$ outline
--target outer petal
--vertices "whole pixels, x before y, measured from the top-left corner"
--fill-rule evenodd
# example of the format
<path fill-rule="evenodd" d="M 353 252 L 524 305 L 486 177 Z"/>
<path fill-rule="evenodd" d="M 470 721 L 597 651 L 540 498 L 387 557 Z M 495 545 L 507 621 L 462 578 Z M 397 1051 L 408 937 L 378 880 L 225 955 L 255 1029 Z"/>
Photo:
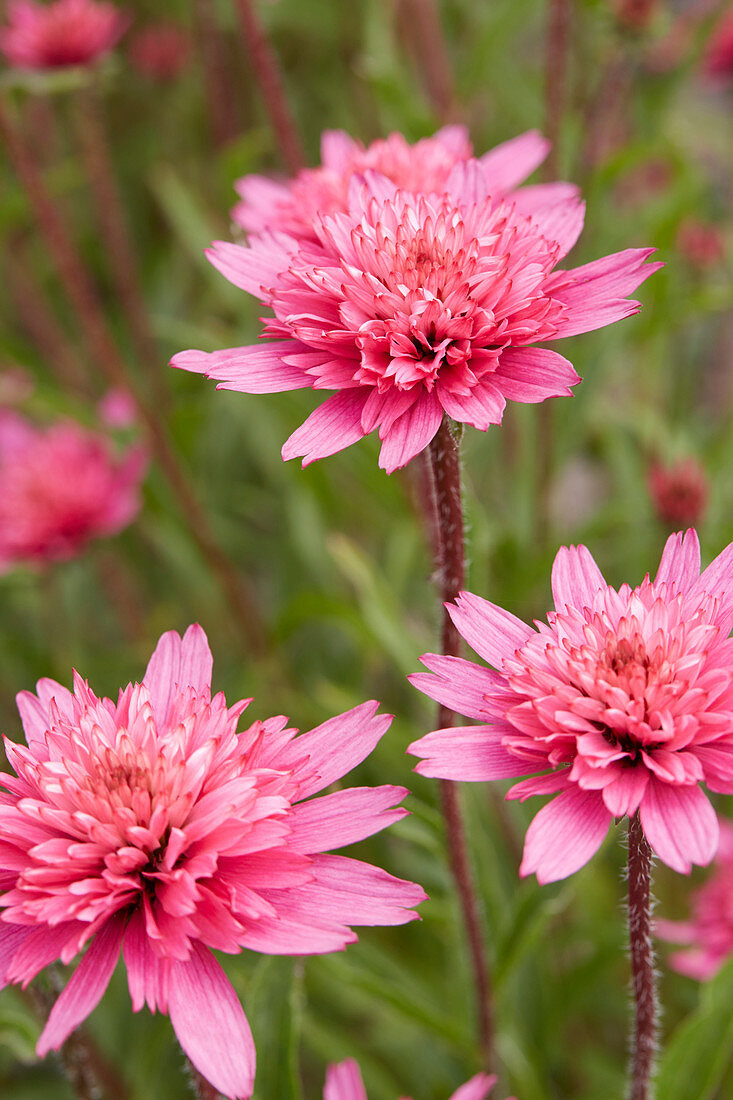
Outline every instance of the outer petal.
<path fill-rule="evenodd" d="M 656 577 L 654 583 L 673 582 L 677 592 L 686 592 L 700 576 L 701 559 L 699 539 L 695 530 L 691 528 L 684 533 L 680 532 L 669 536 L 665 545 Z"/>
<path fill-rule="evenodd" d="M 321 159 L 323 166 L 339 174 L 346 172 L 354 156 L 360 151 L 361 147 L 349 134 L 342 130 L 327 130 L 322 133 L 321 140 Z"/>
<path fill-rule="evenodd" d="M 584 792 L 576 788 L 563 792 L 540 810 L 533 820 L 527 832 L 520 876 L 524 877 L 534 872 L 539 882 L 544 884 L 565 878 L 577 871 L 596 853 L 607 833 L 612 817 L 603 802 L 599 791 Z"/>
<path fill-rule="evenodd" d="M 699 786 L 674 786 L 651 778 L 640 806 L 640 819 L 647 840 L 659 858 L 674 870 L 689 874 L 692 864 L 706 865 L 711 861 L 717 849 L 719 837 L 719 828 L 717 816 L 707 797 Z"/>
<path fill-rule="evenodd" d="M 144 916 L 137 910 L 132 916 L 126 929 L 123 944 L 123 956 L 127 972 L 128 984 L 133 1010 L 137 1013 L 145 1003 L 151 1012 L 160 1011 L 167 1012 L 168 996 L 168 974 L 169 964 L 157 956 L 151 948 L 149 938 L 145 929 Z"/>
<path fill-rule="evenodd" d="M 592 607 L 595 597 L 599 590 L 607 587 L 605 579 L 588 549 L 584 545 L 560 548 L 554 560 L 552 571 L 552 588 L 555 605 L 559 612 L 566 607 L 581 609 Z"/>
<path fill-rule="evenodd" d="M 449 1100 L 484 1100 L 497 1080 L 496 1075 L 489 1075 L 481 1073 L 475 1076 L 457 1090 Z"/>
<path fill-rule="evenodd" d="M 497 729 L 489 725 L 470 727 L 454 727 L 434 731 L 408 746 L 407 752 L 422 758 L 414 771 L 426 776 L 465 781 L 484 781 L 523 776 L 536 771 L 542 764 L 528 763 L 501 746 L 501 736 L 506 732 L 517 732 L 506 725 Z"/>
<path fill-rule="evenodd" d="M 545 239 L 558 244 L 557 261 L 561 260 L 573 247 L 577 241 L 583 228 L 585 213 L 585 203 L 576 196 L 572 196 L 562 201 L 537 210 L 530 218 Z"/>
<path fill-rule="evenodd" d="M 454 605 L 446 605 L 452 620 L 463 638 L 482 658 L 495 667 L 500 668 L 504 658 L 513 656 L 517 649 L 522 647 L 535 631 L 509 612 L 472 593 L 461 591 Z"/>
<path fill-rule="evenodd" d="M 261 238 L 253 240 L 249 246 L 240 245 L 229 242 L 215 241 L 205 253 L 211 264 L 234 285 L 262 300 L 267 297 L 266 290 L 289 265 L 291 259 L 298 249 L 298 242 L 284 234 L 264 232 Z"/>
<path fill-rule="evenodd" d="M 482 431 L 486 431 L 490 426 L 500 424 L 506 403 L 503 387 L 492 382 L 481 382 L 467 395 L 454 394 L 447 387 L 439 386 L 440 399 L 442 406 L 449 415 L 458 422 L 468 424 Z M 496 380 L 496 373 L 491 377 Z"/>
<path fill-rule="evenodd" d="M 480 162 L 483 166 L 490 181 L 492 194 L 510 191 L 519 184 L 543 162 L 549 152 L 550 144 L 537 130 L 530 130 L 495 147 L 480 158 Z"/>
<path fill-rule="evenodd" d="M 296 851 L 307 853 L 323 852 L 356 842 L 372 835 L 405 816 L 408 811 L 396 805 L 409 793 L 402 787 L 385 785 L 378 787 L 353 787 L 301 803 L 294 807 L 288 820 L 292 827 L 289 843 Z"/>
<path fill-rule="evenodd" d="M 359 1066 L 354 1059 L 348 1059 L 340 1063 L 328 1065 L 323 1096 L 323 1100 L 368 1100 Z"/>
<path fill-rule="evenodd" d="M 274 343 L 245 346 L 208 353 L 196 350 L 182 351 L 171 358 L 171 366 L 200 374 L 218 382 L 217 388 L 233 390 L 250 394 L 273 393 L 311 387 L 314 380 L 298 367 L 284 362 L 285 357 L 304 350 L 304 346 L 297 341 L 283 340 Z"/>
<path fill-rule="evenodd" d="M 170 966 L 169 1015 L 177 1037 L 184 1051 L 194 1065 L 213 1086 L 227 1097 L 245 1100 L 250 1097 L 253 1089 L 256 1061 L 255 1048 L 250 1029 L 240 1002 L 223 971 L 208 949 L 195 942 L 191 956 L 186 962 L 175 962 Z"/>
<path fill-rule="evenodd" d="M 571 387 L 582 381 L 572 364 L 562 356 L 551 350 L 532 347 L 509 347 L 501 354 L 498 368 L 492 377 L 507 399 L 524 403 L 538 403 L 552 397 L 572 395 Z"/>
<path fill-rule="evenodd" d="M 490 716 L 498 716 L 504 713 L 507 706 L 516 701 L 516 696 L 507 687 L 505 679 L 494 671 L 461 658 L 434 654 L 425 654 L 419 659 L 431 672 L 410 674 L 407 678 L 414 687 L 436 701 L 464 716 L 484 721 Z"/>
<path fill-rule="evenodd" d="M 164 726 L 172 703 L 176 696 L 191 686 L 197 693 L 211 688 L 213 659 L 205 632 L 198 624 L 193 624 L 187 630 L 182 639 L 176 631 L 168 631 L 162 635 L 149 661 L 143 681 L 149 692 L 159 728 Z"/>
<path fill-rule="evenodd" d="M 74 1029 L 84 1020 L 100 1001 L 108 985 L 119 956 L 125 925 L 125 918 L 116 914 L 98 932 L 65 988 L 54 1005 L 36 1048 L 39 1057 L 43 1057 L 50 1049 L 58 1049 Z"/>
<path fill-rule="evenodd" d="M 568 313 L 558 323 L 556 337 L 565 337 L 591 331 L 617 321 L 638 311 L 640 304 L 627 298 L 641 283 L 663 265 L 659 263 L 645 263 L 654 249 L 628 249 L 568 271 L 558 271 L 545 282 L 544 290 L 568 307 Z"/>
<path fill-rule="evenodd" d="M 6 983 L 5 975 L 15 953 L 32 931 L 32 927 L 2 923 L 0 927 L 0 988 L 4 987 Z"/>
<path fill-rule="evenodd" d="M 361 423 L 362 410 L 368 394 L 368 390 L 348 389 L 334 394 L 316 408 L 301 426 L 291 435 L 282 448 L 282 457 L 285 461 L 297 457 L 302 457 L 304 467 L 317 459 L 329 456 L 360 440 L 365 435 Z"/>
<path fill-rule="evenodd" d="M 724 603 L 727 608 L 733 601 L 733 542 L 720 553 L 702 573 L 697 581 L 691 588 L 691 594 L 696 595 L 703 592 L 726 596 Z"/>
<path fill-rule="evenodd" d="M 379 464 L 388 474 L 405 465 L 429 444 L 437 432 L 443 417 L 443 409 L 435 395 L 424 393 L 408 410 L 398 417 L 385 436 L 380 452 Z"/>

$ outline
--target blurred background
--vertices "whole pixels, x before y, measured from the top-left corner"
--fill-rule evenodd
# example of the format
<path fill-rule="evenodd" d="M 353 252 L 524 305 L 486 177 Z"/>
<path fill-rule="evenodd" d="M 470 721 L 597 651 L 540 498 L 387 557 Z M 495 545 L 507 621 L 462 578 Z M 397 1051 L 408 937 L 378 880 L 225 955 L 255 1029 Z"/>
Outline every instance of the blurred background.
<path fill-rule="evenodd" d="M 421 519 L 419 470 L 381 473 L 373 437 L 305 470 L 280 459 L 281 444 L 317 403 L 309 392 L 244 397 L 165 365 L 172 354 L 188 346 L 213 350 L 256 340 L 260 307 L 209 267 L 202 250 L 215 238 L 232 238 L 233 180 L 250 172 L 289 173 L 236 0 L 124 0 L 129 23 L 116 48 L 96 65 L 29 72 L 4 64 L 0 82 L 6 153 L 0 164 L 0 403 L 6 422 L 42 432 L 70 419 L 105 438 L 106 461 L 120 466 L 137 454 L 142 500 L 109 532 L 49 556 L 0 557 L 0 729 L 13 740 L 22 736 L 13 696 L 47 674 L 68 684 L 73 666 L 103 695 L 140 678 L 160 632 L 201 622 L 214 651 L 214 686 L 233 700 L 252 695 L 251 719 L 284 712 L 302 729 L 372 696 L 398 717 L 356 781 L 407 783 L 412 816 L 360 848 L 364 857 L 426 886 L 422 923 L 392 930 L 366 930 L 346 953 L 299 961 L 246 954 L 225 962 L 252 1024 L 258 1050 L 257 1100 L 312 1100 L 320 1095 L 327 1062 L 353 1056 L 361 1063 L 371 1100 L 442 1100 L 479 1068 L 468 960 L 446 858 L 435 783 L 413 776 L 405 746 L 433 726 L 433 707 L 404 680 L 437 641 L 438 615 L 428 534 Z M 612 584 L 654 574 L 667 532 L 696 524 L 707 562 L 733 539 L 733 223 L 733 10 L 720 3 L 653 0 L 308 0 L 260 0 L 249 8 L 274 52 L 307 164 L 318 164 L 320 131 L 341 127 L 365 143 L 399 129 L 412 142 L 450 121 L 468 125 L 477 154 L 532 127 L 556 139 L 545 176 L 579 183 L 588 202 L 586 227 L 571 265 L 627 247 L 655 246 L 667 266 L 640 288 L 641 314 L 562 347 L 585 380 L 572 395 L 540 407 L 508 404 L 503 427 L 463 437 L 471 589 L 530 620 L 547 612 L 551 561 L 559 543 L 585 542 Z M 504 805 L 502 785 L 468 787 L 463 794 L 496 988 L 500 1084 L 494 1094 L 528 1100 L 605 1100 L 623 1095 L 627 1050 L 628 969 L 623 898 L 621 827 L 589 866 L 566 882 L 543 888 L 516 876 L 525 826 L 538 806 Z M 665 1100 L 733 1097 L 733 970 L 704 987 L 668 969 L 660 949 L 665 1043 L 659 1096 Z M 107 1092 L 115 1100 L 178 1100 L 191 1087 L 167 1018 L 132 1014 L 121 970 L 87 1028 L 118 1076 Z M 10 1100 L 55 1100 L 73 1095 L 54 1056 L 39 1064 L 32 1053 L 40 1026 L 30 999 L 8 989 L 0 996 L 0 1092 Z M 687 879 L 657 868 L 658 912 L 681 918 L 704 871 Z M 0 543 L 17 512 L 0 466 Z"/>

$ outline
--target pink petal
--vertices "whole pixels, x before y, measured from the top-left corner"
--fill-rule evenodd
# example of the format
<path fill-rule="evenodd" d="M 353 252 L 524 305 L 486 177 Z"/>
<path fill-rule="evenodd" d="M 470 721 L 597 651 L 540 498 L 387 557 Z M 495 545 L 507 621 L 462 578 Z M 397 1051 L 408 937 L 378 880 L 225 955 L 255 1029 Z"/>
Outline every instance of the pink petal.
<path fill-rule="evenodd" d="M 691 586 L 690 595 L 697 595 L 704 592 L 727 597 L 724 602 L 727 608 L 733 601 L 733 542 L 720 553 L 702 573 L 697 581 Z"/>
<path fill-rule="evenodd" d="M 405 465 L 429 444 L 437 432 L 443 417 L 443 409 L 435 395 L 425 393 L 405 412 L 392 425 L 384 438 L 380 452 L 379 464 L 389 475 L 396 469 Z"/>
<path fill-rule="evenodd" d="M 490 426 L 500 424 L 506 403 L 503 388 L 493 382 L 481 382 L 467 395 L 455 394 L 445 387 L 439 386 L 440 401 L 446 413 L 455 420 L 461 423 L 466 423 L 482 431 L 488 430 Z"/>
<path fill-rule="evenodd" d="M 485 1100 L 498 1078 L 494 1075 L 489 1075 L 481 1073 L 473 1077 L 453 1094 L 450 1100 Z"/>
<path fill-rule="evenodd" d="M 531 216 L 532 222 L 546 240 L 556 243 L 559 247 L 557 261 L 561 260 L 573 247 L 577 241 L 583 228 L 586 204 L 575 195 L 565 200 L 537 210 Z"/>
<path fill-rule="evenodd" d="M 133 913 L 126 929 L 123 944 L 123 956 L 127 972 L 128 986 L 134 1012 L 140 1011 L 145 1003 L 151 1012 L 162 1011 L 167 1013 L 168 997 L 168 963 L 156 955 L 152 949 L 150 939 L 145 928 L 144 918 L 139 910 Z"/>
<path fill-rule="evenodd" d="M 530 130 L 495 147 L 480 158 L 480 162 L 483 166 L 490 181 L 491 193 L 496 195 L 502 192 L 508 192 L 518 185 L 544 161 L 550 149 L 550 144 L 537 130 Z"/>
<path fill-rule="evenodd" d="M 554 560 L 552 571 L 552 588 L 555 605 L 559 612 L 568 607 L 579 609 L 592 607 L 598 591 L 607 587 L 605 580 L 590 552 L 584 545 L 560 548 Z"/>
<path fill-rule="evenodd" d="M 334 394 L 316 408 L 301 426 L 291 435 L 282 448 L 282 457 L 285 461 L 297 457 L 302 457 L 304 467 L 317 459 L 332 455 L 363 438 L 364 434 L 361 424 L 362 411 L 368 394 L 366 390 L 347 389 Z"/>
<path fill-rule="evenodd" d="M 571 387 L 582 381 L 572 364 L 562 356 L 552 350 L 530 347 L 510 347 L 501 353 L 498 366 L 493 378 L 507 399 L 524 403 L 537 403 L 552 397 L 571 395 Z"/>
<path fill-rule="evenodd" d="M 482 658 L 495 667 L 500 668 L 505 657 L 511 657 L 536 632 L 509 612 L 472 593 L 461 591 L 454 605 L 447 605 L 447 609 L 458 631 L 466 641 Z"/>
<path fill-rule="evenodd" d="M 618 778 L 612 780 L 602 788 L 602 794 L 606 807 L 614 817 L 632 816 L 637 810 L 646 790 L 650 776 L 648 770 L 640 765 L 635 767 L 624 768 Z"/>
<path fill-rule="evenodd" d="M 576 788 L 567 790 L 555 798 L 540 810 L 531 823 L 527 832 L 522 863 L 520 867 L 520 876 L 525 877 L 534 872 L 542 885 L 565 878 L 582 868 L 599 848 L 607 833 L 612 816 L 606 808 L 599 792 L 583 792 Z"/>
<path fill-rule="evenodd" d="M 0 988 L 4 987 L 6 983 L 5 975 L 17 950 L 31 933 L 32 928 L 24 925 L 15 925 L 0 923 Z"/>
<path fill-rule="evenodd" d="M 321 161 L 323 166 L 339 174 L 345 173 L 348 169 L 353 158 L 360 150 L 360 145 L 343 130 L 327 130 L 322 133 L 320 146 L 321 150 Z"/>
<path fill-rule="evenodd" d="M 340 1063 L 328 1065 L 323 1096 L 323 1100 L 368 1100 L 360 1070 L 358 1064 L 352 1059 L 348 1059 Z"/>
<path fill-rule="evenodd" d="M 516 698 L 507 688 L 505 679 L 491 670 L 462 658 L 432 654 L 425 654 L 419 659 L 431 672 L 410 674 L 407 678 L 414 687 L 436 701 L 460 714 L 474 719 L 485 720 L 488 716 L 503 713 L 506 701 Z M 492 699 L 498 692 L 500 696 L 500 701 Z"/>
<path fill-rule="evenodd" d="M 292 830 L 288 843 L 296 850 L 309 854 L 342 847 L 370 836 L 405 816 L 408 811 L 396 805 L 409 793 L 402 787 L 385 785 L 378 787 L 353 787 L 293 806 L 289 820 Z"/>
<path fill-rule="evenodd" d="M 90 1013 L 100 1001 L 108 985 L 119 957 L 125 925 L 125 917 L 115 914 L 97 933 L 63 991 L 55 1003 L 35 1049 L 39 1057 L 43 1057 L 50 1049 L 59 1049 L 69 1035 Z"/>
<path fill-rule="evenodd" d="M 202 1075 L 220 1092 L 234 1100 L 248 1100 L 253 1090 L 256 1060 L 255 1049 L 250 1029 L 242 1007 L 229 981 L 210 951 L 199 943 L 194 943 L 191 956 L 186 962 L 173 962 L 170 969 L 169 1015 L 177 1037 L 185 1053 Z"/>
<path fill-rule="evenodd" d="M 706 865 L 712 860 L 717 849 L 719 837 L 719 827 L 716 813 L 700 786 L 673 786 L 651 778 L 640 806 L 640 819 L 647 840 L 660 859 L 673 869 L 682 873 L 689 873 L 693 864 Z"/>
<path fill-rule="evenodd" d="M 204 374 L 209 378 L 218 382 L 217 388 L 233 390 L 250 394 L 273 393 L 311 387 L 314 380 L 301 369 L 284 361 L 286 356 L 302 351 L 304 347 L 296 340 L 282 340 L 273 343 L 245 346 L 208 353 L 196 350 L 182 351 L 171 359 L 171 366 L 193 372 Z"/>
<path fill-rule="evenodd" d="M 165 726 L 172 703 L 178 695 L 190 687 L 199 693 L 211 687 L 213 659 L 205 632 L 198 624 L 193 624 L 187 630 L 182 639 L 176 631 L 168 631 L 161 636 L 148 664 L 143 681 L 150 694 L 151 701 L 159 728 Z"/>
<path fill-rule="evenodd" d="M 654 251 L 653 249 L 629 249 L 600 259 L 577 268 L 554 273 L 545 283 L 544 291 L 568 307 L 567 315 L 558 322 L 556 337 L 566 337 L 597 329 L 638 311 L 639 303 L 626 298 L 647 278 L 663 265 L 645 262 Z"/>
<path fill-rule="evenodd" d="M 519 213 L 527 217 L 542 211 L 547 207 L 560 203 L 564 203 L 570 199 L 579 197 L 579 188 L 571 183 L 559 181 L 549 183 L 529 185 L 522 188 L 511 195 L 511 202 Z"/>
<path fill-rule="evenodd" d="M 409 745 L 407 752 L 422 758 L 414 771 L 426 776 L 465 781 L 484 781 L 522 776 L 537 770 L 537 765 L 526 761 L 505 749 L 501 744 L 501 737 L 511 729 L 506 725 L 498 729 L 490 725 L 453 727 L 434 731 Z"/>
<path fill-rule="evenodd" d="M 695 529 L 688 529 L 684 534 L 681 532 L 668 536 L 654 583 L 674 582 L 676 592 L 687 592 L 700 575 L 701 560 L 699 540 Z"/>
<path fill-rule="evenodd" d="M 205 253 L 211 264 L 234 285 L 261 299 L 263 290 L 272 286 L 282 272 L 286 270 L 298 246 L 296 241 L 282 234 L 267 233 L 247 246 L 216 240 Z"/>

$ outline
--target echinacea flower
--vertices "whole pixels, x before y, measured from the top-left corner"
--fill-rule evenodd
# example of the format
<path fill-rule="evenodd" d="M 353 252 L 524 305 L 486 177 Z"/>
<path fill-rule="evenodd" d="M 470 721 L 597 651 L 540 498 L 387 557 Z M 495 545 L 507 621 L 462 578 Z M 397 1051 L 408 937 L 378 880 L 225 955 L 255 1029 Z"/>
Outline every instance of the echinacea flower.
<path fill-rule="evenodd" d="M 119 456 L 114 455 L 110 439 L 70 421 L 64 421 L 45 428 L 38 428 L 20 415 L 0 410 L 0 573 L 20 564 L 35 566 L 70 558 L 80 553 L 90 540 L 118 533 L 132 521 L 140 507 L 140 487 L 147 463 L 145 450 L 135 445 Z"/>
<path fill-rule="evenodd" d="M 703 58 L 704 71 L 709 77 L 722 81 L 729 80 L 733 74 L 733 12 L 729 9 L 724 12 L 712 33 L 707 45 Z"/>
<path fill-rule="evenodd" d="M 599 848 L 613 819 L 638 813 L 646 838 L 658 857 L 676 871 L 688 873 L 692 864 L 708 864 L 715 854 L 719 833 L 717 816 L 700 784 L 715 792 L 733 793 L 733 639 L 733 543 L 701 574 L 698 536 L 693 530 L 668 538 L 656 577 L 633 589 L 626 583 L 617 590 L 607 584 L 586 546 L 560 548 L 551 573 L 555 610 L 533 628 L 485 599 L 464 591 L 448 610 L 460 634 L 494 670 L 457 658 L 428 654 L 421 659 L 430 671 L 409 677 L 414 685 L 433 699 L 483 724 L 431 732 L 407 750 L 422 758 L 416 770 L 427 776 L 478 781 L 528 776 L 510 789 L 507 798 L 523 800 L 534 795 L 556 795 L 536 816 L 528 829 L 520 875 L 534 874 L 544 883 L 564 878 L 581 868 Z"/>
<path fill-rule="evenodd" d="M 277 230 L 297 239 L 318 240 L 316 225 L 322 216 L 348 211 L 351 178 L 367 171 L 375 171 L 403 190 L 418 193 L 442 193 L 455 165 L 473 158 L 473 149 L 466 127 L 451 124 L 413 144 L 396 132 L 365 147 L 343 131 L 324 131 L 321 141 L 321 166 L 302 169 L 293 179 L 279 180 L 255 174 L 247 175 L 234 184 L 242 199 L 232 210 L 233 221 L 250 234 Z M 497 199 L 513 192 L 544 160 L 549 150 L 549 142 L 535 130 L 527 132 L 501 144 L 478 158 L 489 178 L 492 197 Z M 561 182 L 522 188 L 523 203 L 545 205 L 550 199 L 567 198 L 578 193 L 574 185 Z"/>
<path fill-rule="evenodd" d="M 714 862 L 711 876 L 705 884 L 693 892 L 691 899 L 692 912 L 689 921 L 655 920 L 655 931 L 660 938 L 686 946 L 684 950 L 673 953 L 669 960 L 671 966 L 678 971 L 700 981 L 706 981 L 715 976 L 722 966 L 733 954 L 733 823 L 720 819 L 720 841 Z"/>
<path fill-rule="evenodd" d="M 133 67 L 146 78 L 159 83 L 166 83 L 175 79 L 187 64 L 191 56 L 192 44 L 190 36 L 184 28 L 173 22 L 161 22 L 146 26 L 131 39 L 128 46 L 128 56 Z"/>
<path fill-rule="evenodd" d="M 709 492 L 708 481 L 704 470 L 698 461 L 692 456 L 667 465 L 657 462 L 652 464 L 647 479 L 650 496 L 658 519 L 672 529 L 699 523 L 706 508 Z"/>
<path fill-rule="evenodd" d="M 332 1064 L 328 1067 L 323 1096 L 323 1100 L 368 1100 L 359 1066 L 353 1059 L 348 1059 L 336 1064 Z M 484 1100 L 498 1078 L 481 1073 L 472 1078 L 451 1095 L 450 1100 Z"/>
<path fill-rule="evenodd" d="M 39 1056 L 59 1047 L 100 1001 L 122 950 L 133 1009 L 167 1012 L 186 1055 L 211 1084 L 228 1097 L 245 1098 L 251 1095 L 255 1066 L 254 1045 L 244 1011 L 212 951 L 302 955 L 340 950 L 356 939 L 351 924 L 398 925 L 415 918 L 411 908 L 425 898 L 422 889 L 370 865 L 328 851 L 370 836 L 403 816 L 404 787 L 349 788 L 311 799 L 367 757 L 389 726 L 392 717 L 377 714 L 378 703 L 367 702 L 297 737 L 283 716 L 257 721 L 237 735 L 237 723 L 249 700 L 228 707 L 222 694 L 211 695 L 212 658 L 203 629 L 193 625 L 182 638 L 172 630 L 161 637 L 141 682 L 122 689 L 117 702 L 96 696 L 76 673 L 73 693 L 49 678 L 17 697 L 28 747 L 5 741 L 8 760 L 16 775 L 0 773 L 0 981 L 25 984 L 56 958 L 67 964 L 86 946 L 85 954 L 53 1008 L 37 1045 Z"/>
<path fill-rule="evenodd" d="M 174 356 L 173 366 L 208 375 L 224 388 L 257 393 L 309 388 L 334 391 L 289 438 L 281 451 L 284 459 L 303 457 L 303 465 L 341 450 L 378 428 L 381 441 L 380 465 L 389 472 L 403 466 L 431 442 L 444 416 L 483 430 L 501 422 L 506 401 L 534 402 L 569 393 L 579 379 L 571 363 L 557 352 L 534 345 L 606 326 L 637 311 L 639 304 L 626 297 L 660 265 L 645 263 L 653 249 L 631 249 L 570 270 L 554 270 L 581 233 L 585 206 L 575 195 L 543 204 L 532 196 L 527 209 L 521 190 L 507 199 L 494 197 L 490 170 L 477 160 L 455 164 L 439 193 L 419 194 L 397 188 L 388 178 L 370 170 L 351 180 L 347 210 L 316 220 L 316 241 L 298 240 L 280 232 L 260 232 L 247 246 L 216 242 L 208 258 L 232 283 L 261 299 L 274 313 L 263 334 L 275 341 L 216 352 L 187 351 Z"/>
<path fill-rule="evenodd" d="M 50 3 L 41 3 L 36 0 L 10 0 L 7 6 L 7 24 L 0 29 L 0 49 L 12 65 L 29 70 L 56 69 L 90 64 L 110 52 L 123 34 L 128 24 L 128 18 L 112 4 L 95 0 L 54 0 Z"/>

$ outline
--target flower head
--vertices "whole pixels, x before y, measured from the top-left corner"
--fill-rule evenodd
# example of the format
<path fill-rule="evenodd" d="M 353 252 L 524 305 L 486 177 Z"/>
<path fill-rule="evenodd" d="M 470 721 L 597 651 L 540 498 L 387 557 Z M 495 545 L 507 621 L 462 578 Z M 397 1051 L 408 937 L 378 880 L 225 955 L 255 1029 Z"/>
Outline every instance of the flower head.
<path fill-rule="evenodd" d="M 699 523 L 705 510 L 708 497 L 708 484 L 704 469 L 694 458 L 690 457 L 669 465 L 654 463 L 649 471 L 648 484 L 650 495 L 656 513 L 660 521 L 672 529 L 688 525 Z"/>
<path fill-rule="evenodd" d="M 495 672 L 465 660 L 428 654 L 422 660 L 431 673 L 411 676 L 412 683 L 430 697 L 484 724 L 430 733 L 409 748 L 422 759 L 416 770 L 425 775 L 467 780 L 486 780 L 525 776 L 506 796 L 514 799 L 547 794 L 558 795 L 538 812 L 528 830 L 520 874 L 536 873 L 542 883 L 564 878 L 582 867 L 599 848 L 613 818 L 638 813 L 648 841 L 660 859 L 681 873 L 713 859 L 718 841 L 718 819 L 700 784 L 715 792 L 733 793 L 733 640 L 728 639 L 733 623 L 733 543 L 701 574 L 698 535 L 692 530 L 668 538 L 656 577 L 633 589 L 625 583 L 617 590 L 608 585 L 585 546 L 560 548 L 551 573 L 555 610 L 533 629 L 506 611 L 470 593 L 462 593 L 449 611 L 459 632 Z"/>
<path fill-rule="evenodd" d="M 655 920 L 655 932 L 660 938 L 685 945 L 685 949 L 670 956 L 670 963 L 676 970 L 698 980 L 704 981 L 713 978 L 733 952 L 733 822 L 720 820 L 720 842 L 710 879 L 692 894 L 691 902 L 692 914 L 689 921 Z"/>
<path fill-rule="evenodd" d="M 715 28 L 708 42 L 703 60 L 705 72 L 708 76 L 721 81 L 729 80 L 733 72 L 733 11 L 726 10 Z"/>
<path fill-rule="evenodd" d="M 148 79 L 161 83 L 166 83 L 175 79 L 190 60 L 192 44 L 190 37 L 182 27 L 172 22 L 162 22 L 149 25 L 137 33 L 129 43 L 128 54 L 131 63 L 136 70 Z"/>
<path fill-rule="evenodd" d="M 0 48 L 12 65 L 29 70 L 55 69 L 90 64 L 112 50 L 127 27 L 129 19 L 112 4 L 95 0 L 54 0 L 47 4 L 29 0 L 10 0 L 7 9 L 7 25 L 0 29 Z"/>
<path fill-rule="evenodd" d="M 359 1066 L 352 1058 L 339 1063 L 331 1064 L 328 1068 L 323 1096 L 323 1100 L 368 1100 Z M 485 1100 L 496 1081 L 497 1077 L 480 1073 L 472 1078 L 452 1095 L 451 1100 Z"/>
<path fill-rule="evenodd" d="M 14 775 L 0 775 L 0 980 L 25 984 L 57 957 L 67 964 L 85 945 L 87 950 L 52 1011 L 37 1047 L 40 1055 L 57 1048 L 100 1001 L 122 950 L 134 1010 L 167 1011 L 183 1049 L 200 1072 L 226 1097 L 250 1097 L 254 1073 L 254 1046 L 242 1007 L 210 949 L 237 954 L 244 948 L 270 954 L 311 954 L 338 950 L 356 939 L 351 924 L 396 925 L 415 918 L 411 908 L 425 897 L 421 889 L 368 864 L 326 852 L 369 836 L 402 817 L 403 787 L 352 788 L 310 799 L 366 757 L 387 729 L 392 718 L 377 714 L 377 702 L 365 703 L 298 737 L 283 716 L 256 722 L 237 735 L 237 723 L 249 700 L 228 707 L 222 694 L 211 695 L 212 658 L 203 630 L 193 625 L 182 639 L 175 631 L 162 635 L 141 684 L 127 685 L 116 702 L 96 696 L 76 674 L 73 693 L 48 678 L 17 697 L 28 747 L 5 741 Z"/>
<path fill-rule="evenodd" d="M 652 249 L 632 249 L 571 270 L 555 270 L 580 235 L 585 207 L 574 194 L 558 199 L 555 192 L 495 198 L 490 171 L 480 161 L 462 161 L 451 170 L 440 193 L 418 194 L 399 188 L 385 176 L 372 172 L 351 179 L 347 211 L 321 217 L 315 224 L 316 241 L 298 240 L 281 232 L 261 233 L 247 246 L 217 242 L 209 259 L 229 280 L 273 308 L 264 334 L 276 342 L 212 353 L 186 351 L 174 357 L 173 365 L 215 378 L 224 388 L 257 393 L 303 388 L 338 391 L 321 404 L 283 446 L 283 459 L 302 456 L 305 464 L 340 450 L 378 428 L 382 445 L 379 464 L 389 472 L 407 463 L 432 440 L 444 415 L 483 430 L 501 421 L 507 399 L 531 403 L 567 393 L 580 379 L 570 363 L 556 352 L 533 345 L 602 327 L 637 311 L 638 303 L 626 298 L 658 265 L 645 263 Z"/>
<path fill-rule="evenodd" d="M 90 540 L 117 533 L 129 524 L 140 509 L 140 485 L 147 463 L 144 451 L 136 446 L 119 458 L 113 455 L 109 439 L 68 420 L 40 430 L 17 414 L 0 411 L 0 573 L 18 564 L 37 565 L 70 558 L 80 553 Z"/>

